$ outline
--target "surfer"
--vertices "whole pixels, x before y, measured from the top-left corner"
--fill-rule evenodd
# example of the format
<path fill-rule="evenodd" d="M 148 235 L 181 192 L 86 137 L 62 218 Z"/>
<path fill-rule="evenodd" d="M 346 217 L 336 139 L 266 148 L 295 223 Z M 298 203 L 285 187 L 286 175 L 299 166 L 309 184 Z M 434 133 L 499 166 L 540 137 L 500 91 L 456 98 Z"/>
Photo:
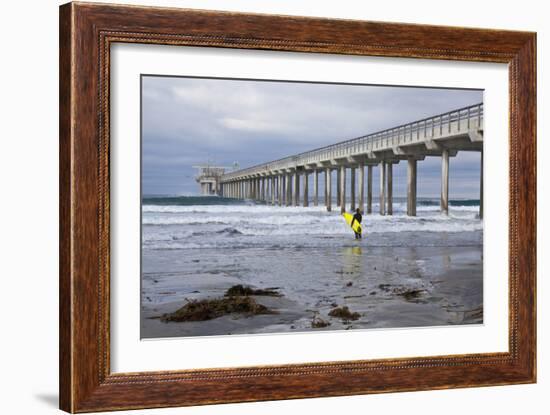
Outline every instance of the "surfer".
<path fill-rule="evenodd" d="M 354 221 L 357 221 L 360 225 L 362 221 L 362 216 L 359 208 L 357 208 L 350 225 L 353 229 Z M 354 231 L 355 233 L 355 239 L 361 239 L 362 237 L 361 232 L 358 232 Z"/>

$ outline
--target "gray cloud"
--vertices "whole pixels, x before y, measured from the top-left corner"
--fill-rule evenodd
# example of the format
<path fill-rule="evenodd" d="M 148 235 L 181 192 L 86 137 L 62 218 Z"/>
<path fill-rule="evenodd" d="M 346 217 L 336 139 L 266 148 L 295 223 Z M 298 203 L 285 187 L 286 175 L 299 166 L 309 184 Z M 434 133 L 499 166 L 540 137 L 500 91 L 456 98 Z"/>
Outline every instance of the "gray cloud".
<path fill-rule="evenodd" d="M 229 166 L 236 162 L 245 167 L 341 141 L 482 101 L 483 91 L 377 86 L 234 80 L 143 76 L 142 81 L 142 128 L 143 194 L 191 194 L 199 192 L 193 177 L 194 173 L 193 165 L 207 163 Z M 474 197 L 478 195 L 479 169 L 479 154 L 460 153 L 451 163 L 451 197 Z M 419 164 L 419 195 L 436 195 L 439 191 L 439 158 L 428 158 Z M 402 193 L 400 176 L 405 170 L 404 162 L 395 167 L 397 183 L 396 193 Z"/>

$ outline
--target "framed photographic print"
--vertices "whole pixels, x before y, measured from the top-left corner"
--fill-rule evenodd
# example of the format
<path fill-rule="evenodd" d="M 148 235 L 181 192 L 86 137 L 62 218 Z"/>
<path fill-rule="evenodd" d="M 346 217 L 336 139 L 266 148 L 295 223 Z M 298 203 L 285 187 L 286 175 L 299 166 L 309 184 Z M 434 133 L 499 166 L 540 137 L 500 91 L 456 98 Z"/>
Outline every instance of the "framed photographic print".
<path fill-rule="evenodd" d="M 70 3 L 60 7 L 60 407 L 68 413 L 525 383 L 536 380 L 535 285 L 536 235 L 536 112 L 535 33 L 98 4 Z"/>

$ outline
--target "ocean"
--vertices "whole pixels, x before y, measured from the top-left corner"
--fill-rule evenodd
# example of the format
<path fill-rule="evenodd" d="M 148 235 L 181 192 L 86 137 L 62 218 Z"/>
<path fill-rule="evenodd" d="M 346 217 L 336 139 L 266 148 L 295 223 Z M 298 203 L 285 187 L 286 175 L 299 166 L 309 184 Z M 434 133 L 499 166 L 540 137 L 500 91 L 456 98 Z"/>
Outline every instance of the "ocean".
<path fill-rule="evenodd" d="M 170 197 L 144 197 L 142 201 L 142 338 L 158 337 L 265 333 L 315 330 L 311 325 L 312 318 L 319 316 L 331 324 L 324 329 L 358 329 L 480 323 L 482 319 L 483 222 L 478 217 L 479 199 L 450 200 L 449 216 L 440 213 L 438 199 L 418 198 L 417 217 L 406 216 L 406 199 L 394 198 L 394 216 L 378 215 L 379 204 L 373 203 L 373 215 L 363 214 L 364 239 L 357 241 L 334 204 L 332 212 L 326 212 L 325 206 L 311 207 L 279 207 L 258 202 L 217 197 L 174 196 Z M 245 318 L 223 318 L 205 322 L 162 323 L 156 317 L 165 312 L 176 309 L 190 300 L 223 296 L 225 290 L 236 283 L 258 288 L 275 287 L 284 295 L 281 299 L 260 298 L 278 310 L 276 316 L 257 316 Z M 351 324 L 327 317 L 330 308 L 345 305 L 361 314 L 361 318 Z M 418 293 L 412 298 L 404 293 L 409 291 Z M 457 280 L 457 273 L 468 274 Z"/>

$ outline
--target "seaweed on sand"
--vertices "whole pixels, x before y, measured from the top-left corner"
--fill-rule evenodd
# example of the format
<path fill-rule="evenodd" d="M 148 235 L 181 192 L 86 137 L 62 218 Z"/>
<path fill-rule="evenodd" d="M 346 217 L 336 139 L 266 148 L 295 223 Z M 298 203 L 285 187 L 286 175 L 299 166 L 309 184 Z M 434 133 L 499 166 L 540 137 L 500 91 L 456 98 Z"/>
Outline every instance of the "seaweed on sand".
<path fill-rule="evenodd" d="M 248 316 L 263 314 L 275 314 L 275 312 L 261 304 L 257 303 L 254 299 L 247 296 L 232 296 L 230 297 L 209 299 L 197 300 L 192 300 L 174 312 L 165 314 L 160 317 L 161 321 L 166 322 L 203 321 L 214 319 L 226 315 L 236 313 Z"/>
<path fill-rule="evenodd" d="M 427 289 L 415 288 L 407 287 L 398 285 L 394 286 L 390 284 L 380 284 L 379 287 L 382 290 L 388 293 L 391 293 L 402 297 L 408 301 L 416 301 L 420 299 L 423 294 L 427 293 Z"/>
<path fill-rule="evenodd" d="M 273 296 L 278 297 L 283 296 L 273 288 L 261 289 L 254 289 L 248 286 L 244 286 L 240 284 L 231 287 L 226 291 L 225 295 L 226 297 L 241 296 L 248 296 L 252 295 L 261 296 Z"/>
<path fill-rule="evenodd" d="M 412 301 L 418 299 L 422 294 L 426 292 L 425 290 L 421 289 L 412 289 L 405 291 L 402 293 L 398 294 L 405 298 L 405 300 L 410 301 Z"/>
<path fill-rule="evenodd" d="M 355 312 L 351 312 L 347 306 L 342 306 L 344 307 L 339 307 L 335 308 L 328 313 L 329 316 L 334 317 L 340 318 L 345 321 L 354 320 L 355 320 L 359 319 L 361 315 L 359 313 Z"/>
<path fill-rule="evenodd" d="M 317 313 L 315 313 L 312 319 L 311 323 L 311 327 L 314 328 L 322 328 L 330 326 L 330 322 L 327 321 L 319 317 Z"/>

